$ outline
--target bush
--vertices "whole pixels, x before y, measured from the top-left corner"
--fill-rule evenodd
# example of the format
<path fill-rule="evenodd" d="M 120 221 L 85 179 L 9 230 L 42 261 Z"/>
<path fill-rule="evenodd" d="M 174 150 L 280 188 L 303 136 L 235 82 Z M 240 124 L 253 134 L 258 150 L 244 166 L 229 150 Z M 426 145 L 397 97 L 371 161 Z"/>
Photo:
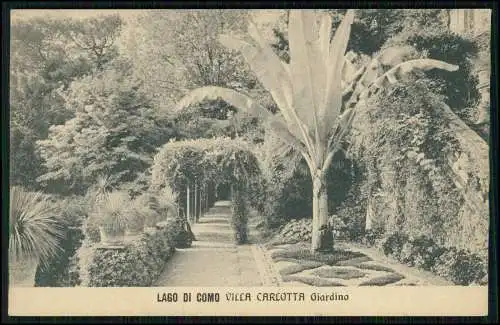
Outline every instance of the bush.
<path fill-rule="evenodd" d="M 244 189 L 238 189 L 234 191 L 234 195 L 232 207 L 232 225 L 235 232 L 235 239 L 237 244 L 243 244 L 247 242 L 248 238 L 248 216 L 249 212 L 248 210 L 247 203 L 244 196 Z"/>
<path fill-rule="evenodd" d="M 413 260 L 413 264 L 418 267 L 427 270 L 431 270 L 431 267 L 435 265 L 437 259 L 444 253 L 445 249 L 439 246 L 431 239 L 424 236 L 421 236 L 413 240 L 413 244 L 414 250 L 413 255 L 415 256 Z"/>
<path fill-rule="evenodd" d="M 101 238 L 99 229 L 96 223 L 92 222 L 93 221 L 88 221 L 84 229 L 85 237 L 92 243 L 97 243 L 101 241 Z"/>
<path fill-rule="evenodd" d="M 172 228 L 172 232 L 178 234 L 172 238 L 171 246 L 172 244 L 176 248 L 185 248 L 190 247 L 194 238 L 194 237 L 189 227 L 188 221 L 179 216 L 174 219 L 169 220 L 168 225 Z"/>
<path fill-rule="evenodd" d="M 440 246 L 431 239 L 425 236 L 420 236 L 414 239 L 409 238 L 406 234 L 395 233 L 385 239 L 382 245 L 383 250 L 386 255 L 391 256 L 399 261 L 408 265 L 431 271 L 436 274 L 451 281 L 455 284 L 460 285 L 469 285 L 475 283 L 484 283 L 484 278 L 488 273 L 486 264 L 480 256 L 463 249 L 460 250 L 454 247 L 445 248 Z"/>
<path fill-rule="evenodd" d="M 312 238 L 312 218 L 308 217 L 310 218 L 293 219 L 280 228 L 271 241 L 272 244 L 293 244 L 306 241 L 310 241 Z"/>
<path fill-rule="evenodd" d="M 173 220 L 169 222 L 166 222 L 164 227 L 151 234 L 145 233 L 138 240 L 128 244 L 122 249 L 97 249 L 89 266 L 89 286 L 94 287 L 116 287 L 139 286 L 151 286 L 158 277 L 163 269 L 166 263 L 175 251 L 175 245 L 180 229 L 177 221 Z"/>
<path fill-rule="evenodd" d="M 79 285 L 80 283 L 78 259 L 76 252 L 81 245 L 84 237 L 82 230 L 78 227 L 69 227 L 65 229 L 66 236 L 61 240 L 60 244 L 62 251 L 51 259 L 48 263 L 46 267 L 38 268 L 35 279 L 35 286 L 40 287 L 70 287 Z"/>
<path fill-rule="evenodd" d="M 396 232 L 389 236 L 383 241 L 382 245 L 383 251 L 385 255 L 392 256 L 398 260 L 400 259 L 400 254 L 403 248 L 404 244 L 408 242 L 409 239 L 407 235 Z"/>
<path fill-rule="evenodd" d="M 465 250 L 459 250 L 453 247 L 448 249 L 437 259 L 436 264 L 431 268 L 435 273 L 448 279 L 459 285 L 469 285 L 469 284 L 482 282 L 483 278 L 488 274 L 487 266 L 477 254 L 472 254 Z"/>

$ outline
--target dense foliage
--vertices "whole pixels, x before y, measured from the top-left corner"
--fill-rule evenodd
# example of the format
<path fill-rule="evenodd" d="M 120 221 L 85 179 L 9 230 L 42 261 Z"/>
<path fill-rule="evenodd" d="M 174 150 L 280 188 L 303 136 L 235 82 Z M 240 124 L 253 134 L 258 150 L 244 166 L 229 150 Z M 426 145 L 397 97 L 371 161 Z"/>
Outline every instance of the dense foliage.
<path fill-rule="evenodd" d="M 11 129 L 10 179 L 11 184 L 17 184 L 32 188 L 37 188 L 36 178 L 44 172 L 42 160 L 36 152 L 36 141 L 47 137 L 48 130 L 51 125 L 63 123 L 74 116 L 74 110 L 65 106 L 60 90 L 65 90 L 72 82 L 90 74 L 103 67 L 116 56 L 115 42 L 123 22 L 119 16 L 111 16 L 83 19 L 56 19 L 52 17 L 36 17 L 29 19 L 13 19 L 11 28 L 10 59 L 10 125 Z"/>
<path fill-rule="evenodd" d="M 176 220 L 176 245 L 167 245 L 156 235 L 144 235 L 140 241 L 122 251 L 98 251 L 92 266 L 93 285 L 146 285 L 159 271 L 173 246 L 184 247 L 191 245 L 191 233 L 185 228 L 183 210 L 186 205 L 186 186 L 202 188 L 211 205 L 216 199 L 217 186 L 243 185 L 234 189 L 233 224 L 238 241 L 245 242 L 249 210 L 256 208 L 283 242 L 311 240 L 312 180 L 307 163 L 296 149 L 283 143 L 261 119 L 248 116 L 217 96 L 177 112 L 173 105 L 192 87 L 221 86 L 243 93 L 273 114 L 279 113 L 278 107 L 257 76 L 243 58 L 248 52 L 239 53 L 223 46 L 218 39 L 221 34 L 239 35 L 248 40 L 247 23 L 261 14 L 244 10 L 150 11 L 121 18 L 118 14 L 78 18 L 38 17 L 12 20 L 10 67 L 10 185 L 21 185 L 24 198 L 19 200 L 19 187 L 11 189 L 10 246 L 20 257 L 40 256 L 44 262 L 37 271 L 36 286 L 75 286 L 81 281 L 77 251 L 83 240 L 91 246 L 101 240 L 97 221 L 86 216 L 95 210 L 103 193 L 123 190 L 130 198 L 130 205 L 122 204 L 137 229 L 165 220 Z M 347 47 L 356 68 L 394 45 L 407 50 L 405 59 L 431 58 L 459 65 L 458 71 L 426 71 L 419 78 L 394 87 L 370 100 L 354 119 L 355 128 L 334 158 L 326 177 L 329 217 L 336 238 L 381 244 L 382 249 L 402 263 L 430 270 L 458 284 L 483 283 L 487 254 L 488 215 L 469 203 L 449 167 L 450 161 L 463 154 L 441 111 L 441 102 L 447 103 L 460 119 L 483 136 L 488 135 L 488 123 L 476 126 L 479 98 L 476 56 L 487 62 L 490 53 L 480 52 L 490 41 L 486 32 L 479 41 L 449 32 L 446 9 L 406 10 L 356 9 Z M 282 62 L 291 63 L 288 29 L 289 11 L 284 11 L 274 23 L 268 14 L 257 26 Z M 467 188 L 488 188 L 487 172 L 473 154 L 468 153 Z M 320 10 L 329 13 L 333 36 L 347 10 Z M 45 205 L 39 190 L 56 195 Z M 164 253 L 147 257 L 153 246 Z M 134 258 L 143 261 L 134 266 Z"/>
<path fill-rule="evenodd" d="M 137 286 L 142 287 L 151 286 L 158 277 L 166 263 L 175 251 L 176 239 L 182 227 L 177 220 L 167 221 L 166 226 L 153 233 L 144 233 L 141 238 L 127 245 L 122 249 L 96 249 L 91 263 L 89 266 L 89 275 L 90 277 L 89 286 L 94 287 L 118 287 Z"/>
<path fill-rule="evenodd" d="M 364 227 L 380 235 L 401 232 L 416 237 L 423 235 L 431 236 L 439 245 L 467 248 L 485 257 L 487 251 L 488 219 L 474 211 L 465 218 L 463 211 L 465 198 L 454 180 L 456 176 L 449 166 L 449 156 L 460 150 L 454 133 L 450 133 L 443 115 L 442 97 L 432 92 L 431 83 L 421 80 L 392 88 L 389 93 L 369 101 L 367 108 L 357 114 L 356 131 L 352 136 L 352 151 L 359 169 L 357 189 L 360 195 L 350 205 L 345 203 L 343 209 L 337 213 L 347 218 L 362 213 L 365 219 Z M 360 210 L 359 205 L 367 206 Z"/>
<path fill-rule="evenodd" d="M 81 246 L 85 235 L 82 226 L 83 221 L 87 213 L 88 207 L 82 198 L 78 197 L 70 197 L 63 199 L 59 199 L 52 204 L 57 204 L 60 218 L 63 222 L 63 228 L 64 236 L 60 239 L 59 244 L 61 251 L 50 259 L 45 267 L 38 268 L 35 280 L 35 286 L 46 287 L 65 287 L 76 286 L 80 284 L 80 274 L 78 256 L 76 252 Z"/>
<path fill-rule="evenodd" d="M 381 244 L 384 253 L 407 265 L 416 267 L 433 272 L 451 281 L 455 284 L 460 285 L 480 284 L 484 285 L 487 281 L 487 263 L 478 255 L 466 250 L 453 247 L 446 247 L 438 245 L 432 238 L 423 235 L 411 238 L 401 233 L 393 233 L 384 240 Z"/>
<path fill-rule="evenodd" d="M 158 190 L 168 185 L 180 193 L 185 193 L 189 185 L 192 191 L 194 184 L 210 183 L 214 185 L 227 184 L 235 184 L 235 197 L 233 201 L 233 225 L 238 237 L 236 242 L 245 242 L 248 213 L 247 205 L 249 200 L 248 196 L 251 189 L 255 189 L 256 180 L 260 180 L 260 168 L 256 157 L 253 152 L 252 145 L 240 138 L 233 139 L 221 137 L 220 138 L 173 141 L 166 144 L 154 158 L 155 163 L 152 168 L 152 187 Z M 186 205 L 186 196 L 180 195 L 177 202 L 181 207 Z"/>
<path fill-rule="evenodd" d="M 165 142 L 169 136 L 169 129 L 162 125 L 145 94 L 137 89 L 141 84 L 127 73 L 128 66 L 124 62 L 125 66 L 120 65 L 104 71 L 97 75 L 73 82 L 66 96 L 66 104 L 76 112 L 74 117 L 64 124 L 50 127 L 48 139 L 37 142 L 48 172 L 38 178 L 49 191 L 62 192 L 70 192 L 82 194 L 102 175 L 113 175 L 114 186 L 132 183 L 140 178 L 150 165 L 157 146 Z"/>

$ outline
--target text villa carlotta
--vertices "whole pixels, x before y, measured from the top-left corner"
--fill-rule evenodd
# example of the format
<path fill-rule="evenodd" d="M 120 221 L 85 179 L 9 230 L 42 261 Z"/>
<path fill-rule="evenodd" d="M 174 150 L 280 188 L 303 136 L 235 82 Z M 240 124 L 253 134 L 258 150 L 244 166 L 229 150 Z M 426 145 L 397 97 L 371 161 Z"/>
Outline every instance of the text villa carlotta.
<path fill-rule="evenodd" d="M 306 296 L 306 294 L 302 292 L 259 292 L 255 293 L 245 292 L 228 292 L 222 295 L 217 292 L 199 292 L 195 293 L 187 292 L 182 293 L 172 292 L 157 292 L 157 302 L 175 303 L 178 302 L 196 302 L 207 303 L 230 302 L 249 302 L 253 301 L 262 302 L 283 302 L 304 301 L 308 300 L 314 302 L 324 302 L 347 301 L 349 300 L 349 295 L 335 292 L 327 293 L 312 293 Z"/>

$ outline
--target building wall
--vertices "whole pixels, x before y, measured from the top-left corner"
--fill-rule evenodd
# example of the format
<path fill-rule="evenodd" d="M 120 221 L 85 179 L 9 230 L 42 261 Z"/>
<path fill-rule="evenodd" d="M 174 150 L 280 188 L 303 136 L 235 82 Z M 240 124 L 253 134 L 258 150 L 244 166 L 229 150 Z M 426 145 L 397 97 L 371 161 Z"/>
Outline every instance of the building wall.
<path fill-rule="evenodd" d="M 476 124 L 485 124 L 489 123 L 490 100 L 490 78 L 491 62 L 490 52 L 491 18 L 491 9 L 453 9 L 449 11 L 449 26 L 450 30 L 457 33 L 472 39 L 478 44 L 479 50 L 478 56 L 473 60 L 474 68 L 479 80 L 479 90 L 482 96 L 481 101 L 477 106 Z"/>

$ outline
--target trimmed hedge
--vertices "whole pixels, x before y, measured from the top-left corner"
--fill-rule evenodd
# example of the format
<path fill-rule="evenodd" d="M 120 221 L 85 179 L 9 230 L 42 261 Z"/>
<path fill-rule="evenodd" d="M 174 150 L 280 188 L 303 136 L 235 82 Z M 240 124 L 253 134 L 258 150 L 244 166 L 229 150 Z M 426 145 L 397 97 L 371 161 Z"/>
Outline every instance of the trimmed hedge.
<path fill-rule="evenodd" d="M 464 249 L 458 249 L 454 247 L 443 247 L 438 245 L 430 238 L 423 236 L 412 238 L 405 234 L 399 233 L 394 233 L 381 241 L 381 248 L 385 254 L 407 265 L 416 267 L 430 271 L 451 281 L 456 285 L 487 284 L 487 262 L 483 260 L 480 256 Z"/>
<path fill-rule="evenodd" d="M 158 277 L 163 269 L 166 263 L 173 254 L 177 245 L 179 245 L 179 236 L 183 231 L 182 223 L 174 219 L 166 222 L 164 227 L 153 233 L 145 233 L 137 240 L 128 244 L 122 249 L 96 249 L 91 263 L 89 266 L 89 286 L 94 287 L 110 287 L 151 286 Z"/>

